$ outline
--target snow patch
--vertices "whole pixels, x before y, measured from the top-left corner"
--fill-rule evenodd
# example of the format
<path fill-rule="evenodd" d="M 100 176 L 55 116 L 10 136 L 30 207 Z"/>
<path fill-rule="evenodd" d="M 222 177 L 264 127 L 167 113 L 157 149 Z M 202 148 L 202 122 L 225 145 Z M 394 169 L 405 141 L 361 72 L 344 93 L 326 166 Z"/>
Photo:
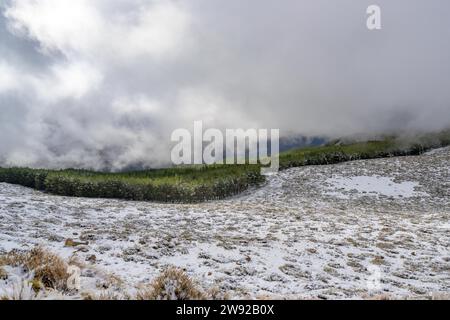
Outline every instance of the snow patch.
<path fill-rule="evenodd" d="M 388 197 L 401 198 L 409 198 L 417 196 L 427 196 L 427 193 L 415 191 L 421 184 L 411 181 L 395 182 L 393 177 L 388 177 L 378 176 L 362 176 L 344 177 L 342 176 L 328 179 L 326 183 L 330 185 L 327 193 L 333 195 L 344 198 L 349 198 L 349 193 L 354 194 L 359 196 L 364 195 L 372 195 L 376 196 L 383 195 Z"/>

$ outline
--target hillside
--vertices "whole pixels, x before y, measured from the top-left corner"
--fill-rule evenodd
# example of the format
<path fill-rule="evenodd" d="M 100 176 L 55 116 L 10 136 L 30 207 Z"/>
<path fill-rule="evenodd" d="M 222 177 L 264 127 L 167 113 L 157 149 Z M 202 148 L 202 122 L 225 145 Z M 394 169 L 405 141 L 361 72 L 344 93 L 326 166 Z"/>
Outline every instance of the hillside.
<path fill-rule="evenodd" d="M 260 175 L 260 165 L 213 165 L 203 166 L 179 167 L 155 170 L 135 171 L 120 173 L 110 173 L 71 169 L 63 170 L 48 170 L 24 168 L 0 168 L 0 182 L 20 185 L 57 195 L 96 198 L 113 198 L 130 200 L 181 203 L 190 203 L 221 199 L 240 193 L 263 182 L 265 178 Z M 432 148 L 442 147 L 450 144 L 450 131 L 444 131 L 439 133 L 418 135 L 407 138 L 386 137 L 380 140 L 363 142 L 348 142 L 338 141 L 322 146 L 303 148 L 284 152 L 280 154 L 280 169 L 310 165 L 323 165 L 355 160 L 420 154 Z"/>

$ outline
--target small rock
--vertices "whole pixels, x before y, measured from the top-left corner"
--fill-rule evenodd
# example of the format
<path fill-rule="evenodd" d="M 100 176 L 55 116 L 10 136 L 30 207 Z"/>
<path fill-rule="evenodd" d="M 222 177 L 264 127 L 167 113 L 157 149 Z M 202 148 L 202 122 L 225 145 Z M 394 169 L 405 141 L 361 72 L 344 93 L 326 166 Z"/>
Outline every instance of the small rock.
<path fill-rule="evenodd" d="M 65 247 L 75 247 L 81 245 L 86 245 L 88 244 L 87 240 L 86 242 L 79 242 L 72 240 L 74 239 L 69 238 L 65 240 Z"/>
<path fill-rule="evenodd" d="M 272 282 L 283 282 L 284 278 L 280 275 L 275 273 L 273 273 L 271 274 L 264 279 L 264 280 Z"/>
<path fill-rule="evenodd" d="M 64 238 L 60 236 L 56 235 L 50 235 L 48 238 L 49 241 L 55 242 L 59 242 L 64 241 Z"/>
<path fill-rule="evenodd" d="M 74 240 L 70 238 L 69 238 L 65 240 L 65 247 L 72 247 L 76 246 L 74 244 Z"/>
<path fill-rule="evenodd" d="M 80 240 L 84 241 L 91 240 L 91 241 L 95 240 L 96 236 L 93 234 L 84 234 L 80 236 Z"/>
<path fill-rule="evenodd" d="M 90 249 L 86 246 L 82 246 L 78 248 L 77 251 L 84 252 L 82 253 L 87 253 L 89 250 Z"/>
<path fill-rule="evenodd" d="M 97 258 L 96 259 L 96 255 L 91 255 L 85 259 L 87 260 L 85 261 L 88 261 L 92 263 L 95 263 Z"/>

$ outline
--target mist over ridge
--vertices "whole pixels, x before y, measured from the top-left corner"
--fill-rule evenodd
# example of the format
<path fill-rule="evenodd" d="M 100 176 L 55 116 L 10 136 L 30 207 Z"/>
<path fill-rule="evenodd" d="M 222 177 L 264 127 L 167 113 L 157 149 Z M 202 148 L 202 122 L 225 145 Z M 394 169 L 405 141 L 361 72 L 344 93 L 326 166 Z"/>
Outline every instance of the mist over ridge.
<path fill-rule="evenodd" d="M 448 18 L 450 3 L 444 0 L 420 1 L 416 0 L 376 1 L 382 10 L 383 30 L 369 31 L 366 27 L 366 9 L 373 1 L 348 0 L 286 1 L 282 3 L 270 0 L 230 1 L 209 0 L 177 1 L 121 0 L 5 0 L 0 5 L 0 166 L 66 167 L 120 170 L 135 166 L 160 167 L 170 163 L 170 133 L 177 128 L 191 129 L 194 121 L 201 120 L 210 128 L 279 128 L 283 137 L 370 137 L 394 133 L 411 135 L 450 128 L 450 22 Z"/>

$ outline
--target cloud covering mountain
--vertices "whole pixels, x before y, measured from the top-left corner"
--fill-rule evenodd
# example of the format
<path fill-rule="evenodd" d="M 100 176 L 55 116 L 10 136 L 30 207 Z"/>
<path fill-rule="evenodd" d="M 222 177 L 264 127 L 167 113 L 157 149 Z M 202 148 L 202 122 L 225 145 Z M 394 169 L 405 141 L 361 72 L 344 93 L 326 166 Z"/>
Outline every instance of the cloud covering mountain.
<path fill-rule="evenodd" d="M 366 8 L 374 1 L 356 0 L 288 0 L 284 1 L 264 0 L 192 0 L 188 1 L 112 0 L 1 0 L 0 24 L 0 164 L 42 167 L 79 167 L 120 169 L 135 164 L 158 166 L 167 164 L 170 156 L 170 133 L 177 128 L 191 128 L 193 120 L 202 120 L 206 125 L 221 128 L 280 128 L 282 133 L 291 134 L 336 136 L 363 133 L 377 133 L 408 130 L 437 130 L 450 126 L 450 3 L 445 0 L 377 0 L 382 12 L 382 31 L 369 31 L 366 27 Z"/>

